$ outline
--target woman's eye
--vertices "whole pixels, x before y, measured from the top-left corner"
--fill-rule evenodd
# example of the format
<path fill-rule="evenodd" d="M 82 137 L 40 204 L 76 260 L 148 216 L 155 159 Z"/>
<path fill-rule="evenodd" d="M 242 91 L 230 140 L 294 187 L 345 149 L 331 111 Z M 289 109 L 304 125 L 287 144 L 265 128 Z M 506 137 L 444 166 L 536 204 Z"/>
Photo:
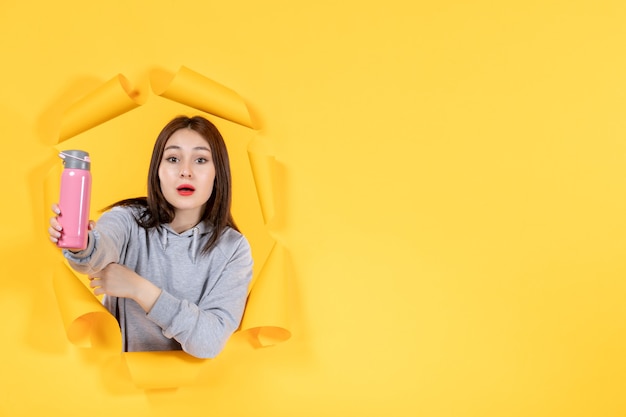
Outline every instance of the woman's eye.
<path fill-rule="evenodd" d="M 197 157 L 196 162 L 200 164 L 203 164 L 209 161 L 205 158 L 201 157 L 202 158 L 198 158 Z"/>
<path fill-rule="evenodd" d="M 166 161 L 173 163 L 177 162 L 178 160 L 179 159 L 173 156 L 171 156 L 166 158 Z"/>

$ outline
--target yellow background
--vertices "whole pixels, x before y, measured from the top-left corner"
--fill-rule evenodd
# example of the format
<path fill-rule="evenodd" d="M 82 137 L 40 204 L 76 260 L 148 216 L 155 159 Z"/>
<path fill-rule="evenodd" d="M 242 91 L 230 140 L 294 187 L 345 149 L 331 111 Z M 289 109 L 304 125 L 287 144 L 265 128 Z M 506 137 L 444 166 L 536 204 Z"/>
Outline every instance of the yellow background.
<path fill-rule="evenodd" d="M 0 415 L 118 415 L 153 416 L 206 414 L 232 416 L 623 416 L 626 412 L 626 324 L 624 252 L 626 248 L 625 193 L 626 5 L 621 1 L 317 1 L 89 1 L 36 2 L 3 1 L 0 7 L 0 138 L 4 155 L 1 220 L 0 313 L 2 317 Z M 263 350 L 236 340 L 197 385 L 176 390 L 145 391 L 109 381 L 97 358 L 67 343 L 46 264 L 50 249 L 45 232 L 42 179 L 55 158 L 52 147 L 62 111 L 74 100 L 120 72 L 139 85 L 154 66 L 176 69 L 183 64 L 237 91 L 247 101 L 261 127 L 259 134 L 274 149 L 283 186 L 277 197 L 275 235 L 290 253 L 293 272 L 292 339 Z"/>

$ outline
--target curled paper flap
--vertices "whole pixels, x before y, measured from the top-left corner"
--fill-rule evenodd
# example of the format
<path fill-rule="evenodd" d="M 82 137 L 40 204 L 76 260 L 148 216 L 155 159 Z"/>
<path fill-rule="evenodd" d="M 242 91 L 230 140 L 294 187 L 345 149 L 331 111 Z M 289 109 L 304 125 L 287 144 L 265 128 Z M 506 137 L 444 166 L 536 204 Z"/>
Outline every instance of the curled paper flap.
<path fill-rule="evenodd" d="M 182 351 L 168 351 L 166 352 L 159 351 L 155 352 L 127 352 L 123 354 L 123 359 L 127 366 L 133 381 L 138 388 L 145 389 L 161 389 L 174 388 L 191 385 L 197 380 L 203 365 L 209 362 L 205 359 L 199 359 L 191 356 Z"/>
<path fill-rule="evenodd" d="M 155 94 L 217 116 L 241 125 L 252 128 L 253 126 L 247 106 L 241 96 L 234 91 L 200 74 L 182 66 L 174 76 L 158 71 L 152 71 L 150 82 Z"/>
<path fill-rule="evenodd" d="M 59 304 L 59 308 L 68 339 L 73 344 L 78 347 L 102 349 L 117 354 L 121 352 L 121 336 L 117 321 L 71 270 L 68 265 L 61 263 L 55 271 L 53 285 Z M 208 361 L 193 357 L 182 351 L 169 351 L 165 352 L 124 352 L 121 357 L 123 362 L 127 367 L 133 383 L 140 389 L 162 389 L 173 388 L 190 385 L 196 381 L 202 369 L 200 365 Z"/>
<path fill-rule="evenodd" d="M 66 110 L 62 122 L 59 143 L 92 128 L 106 122 L 139 106 L 144 102 L 142 95 L 138 90 L 133 90 L 129 82 L 123 75 L 119 74 L 76 102 Z"/>
<path fill-rule="evenodd" d="M 60 179 L 62 172 L 62 165 L 56 162 L 49 170 L 44 179 L 44 200 L 45 204 L 44 211 L 45 217 L 43 223 L 47 225 L 52 214 L 51 208 L 53 203 L 58 202 L 59 197 Z"/>
<path fill-rule="evenodd" d="M 54 272 L 53 284 L 64 326 L 69 340 L 78 347 L 86 347 L 97 348 L 119 352 L 121 348 L 121 336 L 118 324 L 116 320 L 82 282 L 77 277 L 65 263 L 59 263 Z"/>
<path fill-rule="evenodd" d="M 241 329 L 254 337 L 261 346 L 271 346 L 291 338 L 288 309 L 288 295 L 287 254 L 283 246 L 278 243 L 275 243 L 251 291 L 242 322 Z"/>
<path fill-rule="evenodd" d="M 263 217 L 266 226 L 274 216 L 275 212 L 274 203 L 274 193 L 273 195 L 275 168 L 276 160 L 274 156 L 269 154 L 265 150 L 261 148 L 258 141 L 252 141 L 248 148 L 248 155 L 252 172 Z"/>

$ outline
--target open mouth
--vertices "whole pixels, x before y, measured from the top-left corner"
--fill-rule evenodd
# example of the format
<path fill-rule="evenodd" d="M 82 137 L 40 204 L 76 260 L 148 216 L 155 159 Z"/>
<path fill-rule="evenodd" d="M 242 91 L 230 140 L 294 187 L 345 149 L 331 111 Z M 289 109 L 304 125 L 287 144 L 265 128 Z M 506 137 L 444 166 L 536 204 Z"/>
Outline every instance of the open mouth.
<path fill-rule="evenodd" d="M 195 190 L 196 189 L 192 186 L 188 184 L 184 184 L 176 188 L 178 192 L 178 193 L 183 196 L 187 196 L 193 194 Z"/>

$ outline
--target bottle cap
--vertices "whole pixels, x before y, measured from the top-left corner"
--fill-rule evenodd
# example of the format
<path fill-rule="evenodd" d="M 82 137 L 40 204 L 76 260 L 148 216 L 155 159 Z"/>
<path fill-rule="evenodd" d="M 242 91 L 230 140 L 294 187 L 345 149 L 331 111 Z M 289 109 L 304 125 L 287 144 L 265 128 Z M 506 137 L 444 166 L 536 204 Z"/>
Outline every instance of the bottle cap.
<path fill-rule="evenodd" d="M 80 150 L 65 150 L 60 153 L 59 156 L 63 161 L 65 168 L 75 169 L 90 170 L 90 160 L 88 152 Z"/>

